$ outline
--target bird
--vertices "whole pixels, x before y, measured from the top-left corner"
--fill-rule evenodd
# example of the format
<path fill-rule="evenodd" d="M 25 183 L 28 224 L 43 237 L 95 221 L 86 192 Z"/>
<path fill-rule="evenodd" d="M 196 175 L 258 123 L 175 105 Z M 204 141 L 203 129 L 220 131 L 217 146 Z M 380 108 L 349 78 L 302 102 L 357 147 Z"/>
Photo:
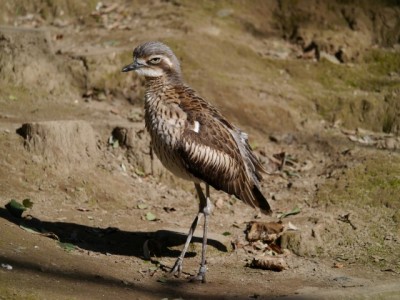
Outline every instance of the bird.
<path fill-rule="evenodd" d="M 272 210 L 267 200 L 261 192 L 260 183 L 265 170 L 253 152 L 249 144 L 247 134 L 229 122 L 217 108 L 203 98 L 184 81 L 179 60 L 169 46 L 159 41 L 148 41 L 137 46 L 133 52 L 133 62 L 122 68 L 122 72 L 134 71 L 145 79 L 144 112 L 145 126 L 151 138 L 152 149 L 166 169 L 176 176 L 193 182 L 199 199 L 199 210 L 190 227 L 182 252 L 169 272 L 177 277 L 181 276 L 183 261 L 197 225 L 203 215 L 204 219 L 203 234 L 200 268 L 197 275 L 191 277 L 190 281 L 206 282 L 206 251 L 209 219 L 213 206 L 210 197 L 210 186 L 234 196 L 252 207 L 260 209 L 264 214 L 271 214 Z M 205 184 L 205 195 L 201 186 Z"/>

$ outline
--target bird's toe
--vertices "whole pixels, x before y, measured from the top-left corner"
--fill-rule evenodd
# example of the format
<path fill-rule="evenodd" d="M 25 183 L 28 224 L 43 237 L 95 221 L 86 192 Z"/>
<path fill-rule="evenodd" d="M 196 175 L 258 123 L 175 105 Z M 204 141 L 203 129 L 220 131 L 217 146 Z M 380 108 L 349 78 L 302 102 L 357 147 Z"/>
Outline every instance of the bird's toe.
<path fill-rule="evenodd" d="M 180 276 L 182 272 L 182 264 L 183 260 L 179 258 L 178 258 L 175 263 L 170 272 L 171 275 L 173 276 L 180 277 Z"/>
<path fill-rule="evenodd" d="M 205 265 L 202 265 L 197 275 L 193 276 L 188 280 L 191 282 L 200 282 L 205 283 L 206 281 L 206 271 L 207 269 Z"/>
<path fill-rule="evenodd" d="M 197 275 L 190 277 L 189 282 L 197 283 L 196 282 L 206 283 L 206 278 L 205 273 L 200 273 L 200 271 Z"/>

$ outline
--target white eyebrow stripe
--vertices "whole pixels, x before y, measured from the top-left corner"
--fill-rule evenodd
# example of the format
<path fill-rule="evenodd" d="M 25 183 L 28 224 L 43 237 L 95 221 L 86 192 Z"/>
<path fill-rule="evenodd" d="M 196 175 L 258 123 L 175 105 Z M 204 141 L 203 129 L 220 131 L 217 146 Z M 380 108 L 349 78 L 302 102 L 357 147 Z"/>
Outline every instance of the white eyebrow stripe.
<path fill-rule="evenodd" d="M 165 63 L 170 67 L 172 67 L 173 64 L 169 58 L 165 56 L 162 57 Z"/>
<path fill-rule="evenodd" d="M 198 121 L 194 121 L 194 128 L 192 130 L 197 133 L 199 133 L 200 127 L 200 123 Z"/>

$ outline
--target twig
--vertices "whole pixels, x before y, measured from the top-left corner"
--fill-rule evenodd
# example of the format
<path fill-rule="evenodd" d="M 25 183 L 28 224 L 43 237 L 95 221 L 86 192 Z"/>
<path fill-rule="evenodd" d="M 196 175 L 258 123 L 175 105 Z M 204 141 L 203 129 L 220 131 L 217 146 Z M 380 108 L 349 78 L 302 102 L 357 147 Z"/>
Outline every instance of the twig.
<path fill-rule="evenodd" d="M 339 215 L 338 221 L 339 220 L 346 223 L 350 224 L 354 231 L 355 230 L 358 228 L 350 221 L 349 217 L 350 215 L 350 213 L 349 213 L 345 215 Z"/>

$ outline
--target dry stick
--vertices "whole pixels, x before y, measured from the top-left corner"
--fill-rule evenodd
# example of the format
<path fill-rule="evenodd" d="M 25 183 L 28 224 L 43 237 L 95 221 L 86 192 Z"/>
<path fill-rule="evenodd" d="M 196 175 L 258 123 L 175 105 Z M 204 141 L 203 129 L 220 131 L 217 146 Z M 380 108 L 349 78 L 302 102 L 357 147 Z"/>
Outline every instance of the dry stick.
<path fill-rule="evenodd" d="M 346 223 L 350 224 L 353 229 L 356 230 L 357 228 L 350 220 L 349 218 L 350 214 L 349 212 L 348 214 L 341 216 L 340 214 L 338 220 L 339 220 Z"/>
<path fill-rule="evenodd" d="M 283 156 L 281 164 L 279 168 L 280 171 L 282 171 L 286 163 L 286 154 L 287 153 L 283 152 Z"/>

